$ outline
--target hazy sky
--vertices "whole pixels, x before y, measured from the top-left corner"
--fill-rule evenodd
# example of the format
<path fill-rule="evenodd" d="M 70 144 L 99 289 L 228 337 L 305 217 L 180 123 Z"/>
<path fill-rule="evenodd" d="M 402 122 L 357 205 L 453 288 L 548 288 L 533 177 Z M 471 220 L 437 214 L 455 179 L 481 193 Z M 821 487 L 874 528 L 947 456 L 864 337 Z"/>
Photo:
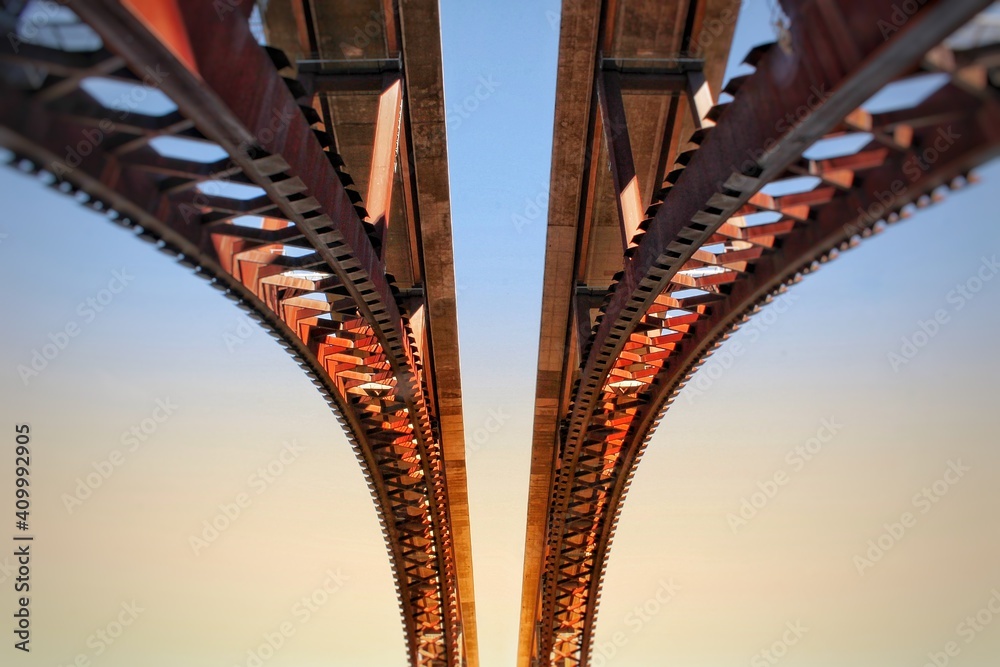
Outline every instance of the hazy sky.
<path fill-rule="evenodd" d="M 976 626 L 967 624 L 1000 590 L 1000 512 L 996 333 L 1000 318 L 1000 280 L 987 280 L 971 299 L 951 292 L 977 275 L 996 277 L 991 262 L 1000 252 L 995 202 L 1000 166 L 982 168 L 983 181 L 842 256 L 790 292 L 785 304 L 746 326 L 682 394 L 647 451 L 628 498 L 609 565 L 597 634 L 595 665 L 712 667 L 743 665 L 921 667 L 953 641 L 953 666 L 991 667 L 1000 651 L 1000 617 L 987 610 Z M 106 667 L 242 666 L 283 623 L 294 632 L 264 664 L 275 667 L 398 666 L 405 662 L 401 626 L 384 545 L 356 459 L 329 409 L 287 354 L 225 299 L 151 248 L 21 174 L 0 170 L 0 278 L 4 279 L 0 390 L 5 422 L 32 424 L 35 553 L 34 649 L 26 665 L 69 665 L 79 656 Z M 449 144 L 481 655 L 483 667 L 513 665 L 516 642 L 558 35 L 558 3 L 442 1 L 447 106 L 454 111 L 486 79 L 495 90 L 474 113 L 449 115 Z M 81 330 L 42 373 L 23 382 L 16 369 L 71 323 Z M 766 2 L 752 0 L 738 30 L 735 54 L 769 38 Z M 941 309 L 948 318 L 911 359 L 894 370 L 887 358 Z M 3 488 L 12 488 L 12 454 L 1 460 Z M 0 555 L 4 610 L 14 595 Z M 86 303 L 125 284 L 99 311 Z M 492 413 L 504 422 L 489 438 L 481 430 Z M 890 547 L 875 563 L 868 542 Z M 230 524 L 214 537 L 204 523 Z"/>

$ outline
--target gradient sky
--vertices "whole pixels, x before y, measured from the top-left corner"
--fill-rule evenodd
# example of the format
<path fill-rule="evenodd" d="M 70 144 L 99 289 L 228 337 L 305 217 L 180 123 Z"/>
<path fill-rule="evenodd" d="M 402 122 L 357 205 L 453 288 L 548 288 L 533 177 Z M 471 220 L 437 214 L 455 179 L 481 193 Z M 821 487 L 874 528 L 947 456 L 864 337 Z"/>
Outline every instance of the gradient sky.
<path fill-rule="evenodd" d="M 947 296 L 1000 252 L 995 200 L 1000 164 L 981 169 L 982 181 L 847 253 L 790 291 L 785 312 L 767 311 L 739 332 L 681 395 L 646 452 L 626 504 L 608 568 L 596 640 L 595 665 L 715 667 L 772 664 L 758 653 L 781 640 L 788 622 L 807 629 L 780 663 L 789 666 L 921 667 L 951 640 L 962 650 L 952 665 L 989 667 L 1000 653 L 1000 618 L 970 636 L 958 626 L 1000 591 L 1000 513 L 996 333 L 1000 320 L 1000 275 L 959 308 Z M 34 432 L 35 648 L 28 660 L 8 664 L 9 645 L 0 649 L 4 664 L 68 665 L 80 655 L 106 667 L 241 665 L 285 621 L 295 632 L 265 664 L 270 667 L 404 664 L 401 626 L 383 542 L 356 459 L 331 412 L 291 358 L 226 300 L 159 253 L 30 178 L 8 169 L 0 171 L 0 249 L 1 307 L 0 394 L 6 423 L 29 421 Z M 516 643 L 558 37 L 558 2 L 442 0 L 447 106 L 456 110 L 485 77 L 496 89 L 471 115 L 449 115 L 449 150 L 482 667 L 513 665 Z M 738 26 L 734 63 L 755 43 L 770 41 L 767 2 L 749 0 Z M 908 364 L 893 371 L 886 357 L 941 308 L 950 318 Z M 23 382 L 16 369 L 71 322 L 82 329 L 40 375 Z M 860 575 L 854 559 L 908 510 L 916 521 L 879 561 Z M 788 479 L 750 521 L 734 532 L 727 517 L 778 472 Z M 243 492 L 250 500 L 217 538 L 195 550 L 190 541 Z M 120 464 L 70 513 L 64 499 L 118 449 Z M 92 321 L 78 305 L 100 294 L 118 270 L 134 278 Z M 927 512 L 913 497 L 943 477 L 951 462 L 969 468 Z M 133 451 L 121 435 L 153 417 L 158 400 L 177 406 Z M 110 645 L 97 635 L 133 600 L 143 611 Z M 820 434 L 825 419 L 836 431 L 810 461 L 799 464 L 787 454 Z M 2 457 L 0 484 L 11 489 L 13 456 Z M 4 610 L 13 596 L 0 556 Z M 504 425 L 488 438 L 482 428 L 493 413 Z"/>

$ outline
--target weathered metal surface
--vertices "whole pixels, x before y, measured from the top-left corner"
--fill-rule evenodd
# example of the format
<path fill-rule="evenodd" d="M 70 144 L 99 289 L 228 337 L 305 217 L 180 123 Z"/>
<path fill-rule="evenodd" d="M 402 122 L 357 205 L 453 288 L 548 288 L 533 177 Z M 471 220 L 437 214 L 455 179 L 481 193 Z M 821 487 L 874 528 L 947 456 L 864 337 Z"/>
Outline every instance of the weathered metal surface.
<path fill-rule="evenodd" d="M 329 399 L 357 453 L 375 500 L 396 580 L 411 664 L 447 666 L 476 665 L 475 631 L 464 625 L 473 603 L 457 348 L 454 306 L 449 219 L 430 207 L 391 217 L 399 135 L 409 131 L 411 99 L 398 73 L 387 82 L 376 138 L 369 146 L 368 192 L 379 217 L 370 223 L 329 133 L 333 129 L 316 115 L 283 55 L 264 52 L 246 23 L 252 3 L 166 2 L 96 0 L 68 4 L 104 43 L 99 49 L 76 53 L 34 44 L 5 44 L 0 51 L 0 65 L 6 84 L 0 104 L 0 143 L 14 152 L 16 163 L 173 256 L 272 330 Z M 401 300 L 378 249 L 390 217 L 408 240 L 420 241 L 421 225 L 435 233 L 433 265 L 423 289 L 442 298 L 451 290 L 451 308 Z M 435 3 L 412 3 L 413 31 L 421 49 L 414 68 L 440 71 L 440 55 L 423 42 L 436 40 Z M 108 106 L 79 86 L 94 77 L 130 86 L 137 103 Z M 401 158 L 415 176 L 440 168 L 440 162 L 427 166 L 403 143 Z M 141 101 L 156 92 L 177 107 L 156 117 L 143 108 Z M 164 153 L 158 139 L 189 140 L 184 155 Z M 436 392 L 435 373 L 441 368 L 449 390 L 445 401 Z M 443 137 L 443 101 L 429 94 L 418 101 L 431 110 L 439 104 Z M 395 28 L 397 7 L 388 1 L 375 9 L 392 14 L 384 24 Z M 447 180 L 430 194 L 447 204 Z M 227 157 L 205 161 L 197 155 L 208 148 Z M 254 188 L 247 197 L 220 182 Z M 442 335 L 414 337 L 428 326 Z"/>
<path fill-rule="evenodd" d="M 528 526 L 519 665 L 587 665 L 605 565 L 619 510 L 643 448 L 678 387 L 749 310 L 835 249 L 913 201 L 924 202 L 928 193 L 997 153 L 1000 118 L 983 66 L 937 46 L 989 2 L 927 2 L 904 21 L 893 18 L 896 7 L 889 1 L 832 2 L 788 0 L 783 3 L 791 21 L 789 48 L 757 48 L 748 58 L 757 71 L 730 83 L 734 101 L 705 113 L 703 80 L 689 76 L 693 113 L 688 122 L 699 127 L 685 153 L 669 131 L 655 136 L 651 146 L 630 132 L 632 150 L 668 154 L 674 171 L 658 174 L 656 188 L 641 184 L 649 210 L 627 249 L 619 247 L 618 272 L 590 330 L 590 302 L 567 296 L 566 282 L 576 276 L 578 295 L 603 287 L 592 269 L 592 221 L 609 217 L 599 191 L 623 192 L 622 175 L 647 172 L 621 170 L 621 144 L 610 129 L 612 175 L 592 176 L 602 126 L 594 102 L 586 98 L 586 81 L 577 63 L 588 43 L 595 61 L 599 43 L 627 63 L 628 56 L 593 32 L 603 11 L 605 29 L 616 8 L 589 3 L 568 3 L 562 38 L 553 177 Z M 925 67 L 952 72 L 954 82 L 907 113 L 868 114 L 858 108 L 882 87 Z M 818 140 L 863 131 L 873 140 L 854 155 L 809 161 L 800 156 Z M 777 198 L 759 193 L 769 183 L 804 174 L 820 178 L 817 186 Z M 655 36 L 640 29 L 623 41 L 667 57 L 672 52 Z M 892 202 L 877 214 L 858 221 L 858 209 L 880 201 L 889 190 Z M 915 173 L 911 167 L 929 146 L 943 156 Z M 676 77 L 656 74 L 668 91 L 677 90 Z M 952 122 L 958 135 L 944 151 L 933 145 L 946 141 Z M 603 72 L 595 65 L 587 72 L 599 90 Z M 577 190 L 559 191 L 568 179 L 577 179 Z M 666 125 L 678 125 L 676 106 L 668 114 Z M 630 24 L 612 24 L 619 40 Z M 772 217 L 761 225 L 752 216 L 760 212 Z M 590 136 L 569 131 L 590 124 Z"/>

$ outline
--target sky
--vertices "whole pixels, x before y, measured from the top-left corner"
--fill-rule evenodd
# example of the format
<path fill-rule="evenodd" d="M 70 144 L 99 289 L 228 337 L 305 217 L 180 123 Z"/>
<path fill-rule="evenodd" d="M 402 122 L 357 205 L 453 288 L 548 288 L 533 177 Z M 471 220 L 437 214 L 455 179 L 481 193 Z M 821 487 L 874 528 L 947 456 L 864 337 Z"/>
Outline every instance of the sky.
<path fill-rule="evenodd" d="M 982 183 L 959 192 L 826 265 L 736 334 L 682 393 L 648 447 L 629 494 L 610 558 L 595 641 L 594 665 L 719 667 L 737 665 L 921 667 L 934 656 L 963 667 L 988 667 L 1000 652 L 1000 619 L 987 606 L 1000 586 L 1000 543 L 996 391 L 1000 360 L 993 347 L 1000 318 L 1000 235 L 994 199 L 1000 164 L 981 168 Z M 405 663 L 401 625 L 384 545 L 358 463 L 329 408 L 285 351 L 227 301 L 164 256 L 31 178 L 5 168 L 0 171 L 0 276 L 8 288 L 0 292 L 0 398 L 6 423 L 28 422 L 32 427 L 36 594 L 33 599 L 35 652 L 17 664 L 60 666 L 82 661 L 106 667 L 248 665 L 265 655 L 268 667 L 355 665 L 387 667 Z M 516 648 L 558 36 L 558 2 L 443 0 L 441 6 L 456 270 L 481 660 L 483 667 L 513 665 Z M 748 0 L 738 25 L 732 66 L 752 44 L 771 40 L 767 2 Z M 22 378 L 16 369 L 70 326 L 79 330 L 37 376 Z M 888 356 L 913 340 L 925 343 L 895 369 Z M 0 556 L 4 609 L 11 600 L 10 557 Z M 0 485 L 12 489 L 13 455 L 0 459 Z M 465 103 L 485 83 L 490 92 L 471 113 Z M 927 337 L 921 333 L 940 310 L 948 317 Z M 493 434 L 484 429 L 490 417 L 503 425 Z"/>

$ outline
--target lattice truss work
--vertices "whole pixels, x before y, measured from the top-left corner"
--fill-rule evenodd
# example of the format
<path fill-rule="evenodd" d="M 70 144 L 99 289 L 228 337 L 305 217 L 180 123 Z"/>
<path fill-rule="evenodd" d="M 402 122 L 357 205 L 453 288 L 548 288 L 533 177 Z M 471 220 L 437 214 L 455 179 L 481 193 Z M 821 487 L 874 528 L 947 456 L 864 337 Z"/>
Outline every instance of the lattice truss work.
<path fill-rule="evenodd" d="M 446 667 L 464 664 L 448 501 L 437 420 L 429 406 L 428 380 L 408 313 L 398 305 L 395 286 L 380 257 L 381 233 L 369 217 L 320 119 L 282 53 L 262 48 L 253 37 L 242 9 L 217 13 L 217 3 L 192 0 L 177 3 L 176 25 L 183 25 L 191 39 L 166 40 L 124 4 L 112 1 L 69 3 L 72 10 L 47 2 L 35 13 L 11 2 L 2 17 L 18 40 L 0 40 L 0 141 L 7 161 L 131 232 L 190 269 L 268 329 L 297 360 L 325 395 L 352 442 L 375 500 L 395 576 L 411 664 Z"/>
<path fill-rule="evenodd" d="M 601 307 L 592 310 L 568 412 L 564 418 L 550 496 L 534 655 L 535 665 L 587 665 L 605 565 L 624 497 L 646 444 L 679 390 L 731 332 L 793 283 L 850 247 L 971 181 L 970 169 L 1000 153 L 997 45 L 942 41 L 989 3 L 930 3 L 884 43 L 875 26 L 892 12 L 891 3 L 849 3 L 840 11 L 831 3 L 783 2 L 792 22 L 793 53 L 772 44 L 754 49 L 746 61 L 757 71 L 731 80 L 725 90 L 733 101 L 713 107 L 691 139 L 693 149 L 680 154 L 626 248 L 623 271 L 616 276 Z M 936 74 L 940 85 L 914 106 L 869 112 L 861 104 L 885 87 L 923 79 Z M 616 177 L 615 142 L 627 141 L 627 128 L 606 122 L 606 136 Z M 599 81 L 606 117 L 617 92 Z M 787 110 L 802 109 L 798 119 L 782 123 Z M 809 100 L 810 89 L 830 91 L 822 98 Z M 628 230 L 627 207 L 621 205 L 622 227 Z M 630 196 L 616 181 L 619 198 Z"/>

